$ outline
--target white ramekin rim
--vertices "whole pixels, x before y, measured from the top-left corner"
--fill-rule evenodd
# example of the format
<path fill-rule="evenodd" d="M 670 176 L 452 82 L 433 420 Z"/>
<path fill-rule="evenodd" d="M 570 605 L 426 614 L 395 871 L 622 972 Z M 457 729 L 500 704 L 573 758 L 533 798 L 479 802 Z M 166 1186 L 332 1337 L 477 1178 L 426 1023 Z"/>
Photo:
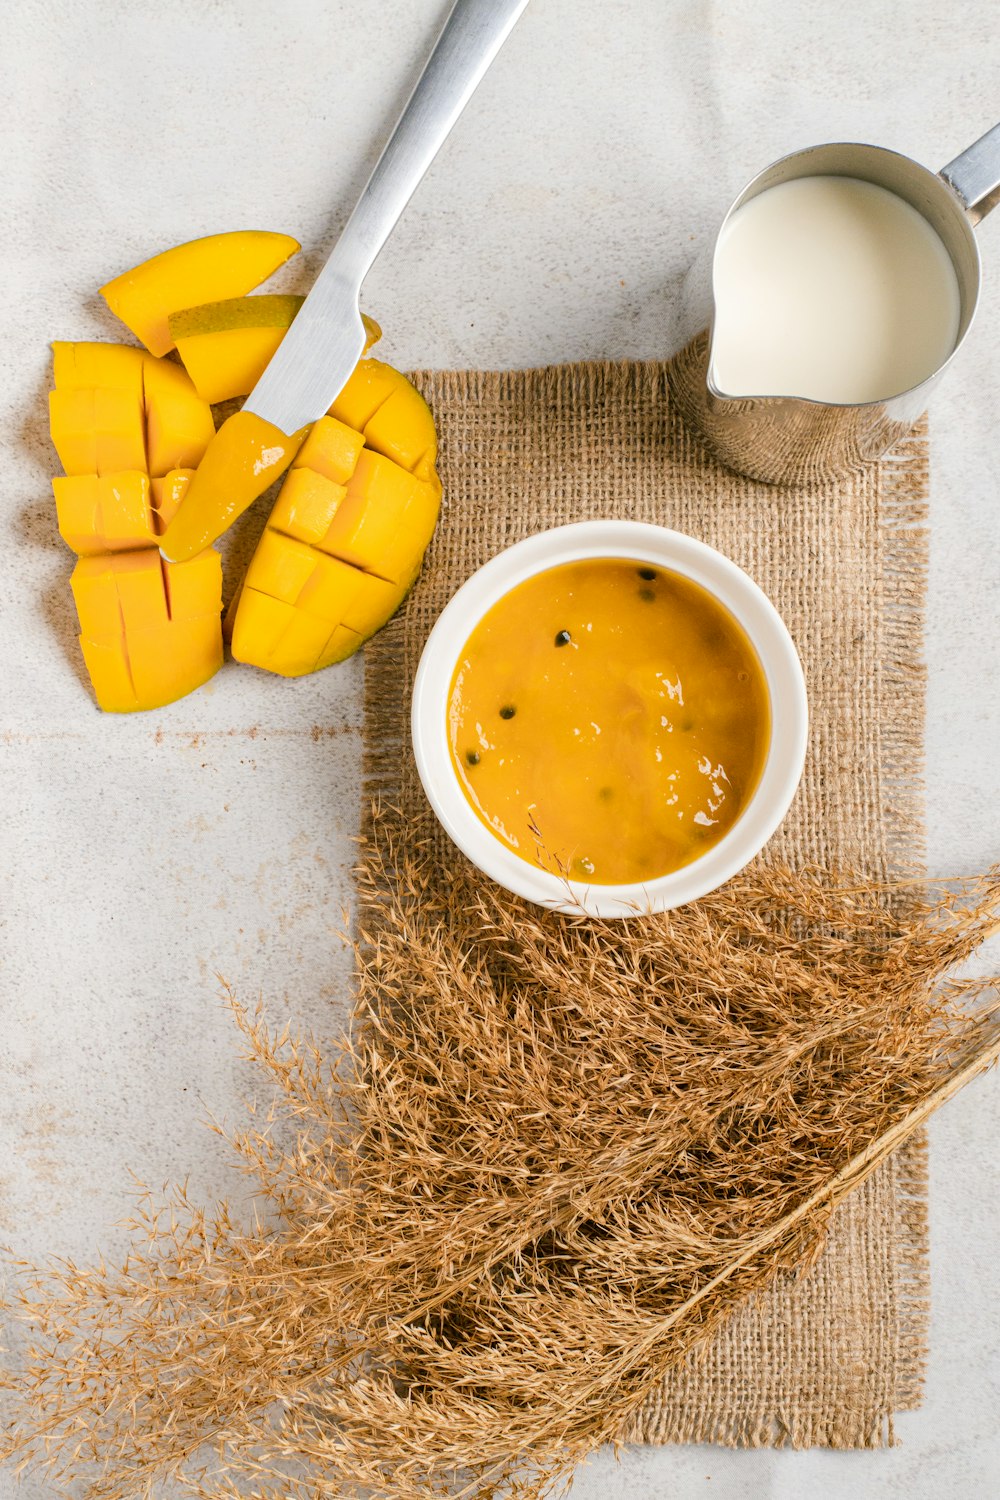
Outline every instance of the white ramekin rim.
<path fill-rule="evenodd" d="M 803 770 L 808 728 L 808 706 L 801 664 L 789 632 L 769 599 L 745 572 L 717 550 L 687 535 L 656 525 L 624 520 L 577 522 L 535 534 L 493 557 L 461 586 L 443 610 L 428 637 L 416 672 L 411 707 L 411 734 L 418 773 L 431 806 L 452 841 L 482 872 L 514 893 L 544 907 L 570 914 L 617 918 L 673 909 L 709 893 L 738 873 L 766 844 L 789 809 Z M 673 570 L 705 588 L 738 620 L 757 652 L 767 682 L 771 712 L 771 736 L 768 754 L 757 787 L 737 821 L 718 843 L 684 868 L 647 882 L 625 885 L 586 885 L 547 872 L 519 857 L 490 832 L 471 807 L 454 770 L 447 738 L 447 705 L 454 669 L 461 649 L 479 620 L 500 598 L 529 577 L 570 561 L 620 557 Z"/>

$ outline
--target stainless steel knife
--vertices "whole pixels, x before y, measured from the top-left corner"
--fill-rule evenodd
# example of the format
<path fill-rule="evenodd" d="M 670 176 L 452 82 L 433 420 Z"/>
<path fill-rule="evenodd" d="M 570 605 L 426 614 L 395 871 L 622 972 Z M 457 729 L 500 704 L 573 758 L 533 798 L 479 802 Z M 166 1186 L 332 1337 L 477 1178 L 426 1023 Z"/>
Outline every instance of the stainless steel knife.
<path fill-rule="evenodd" d="M 240 413 L 225 423 L 210 446 L 159 546 L 165 558 L 182 561 L 208 545 L 284 470 L 295 454 L 303 429 L 326 413 L 352 373 L 364 349 L 365 335 L 358 302 L 362 283 L 411 196 L 468 101 L 527 4 L 529 0 L 456 0 L 418 81 L 350 217 L 314 285 Z M 254 432 L 246 413 L 268 425 L 257 433 L 257 451 L 239 452 L 244 433 Z"/>
<path fill-rule="evenodd" d="M 359 309 L 359 295 L 363 281 L 421 179 L 529 0 L 457 0 L 412 94 L 330 256 L 290 328 L 244 406 L 289 435 L 325 413 L 346 382 L 361 355 L 366 340 Z"/>

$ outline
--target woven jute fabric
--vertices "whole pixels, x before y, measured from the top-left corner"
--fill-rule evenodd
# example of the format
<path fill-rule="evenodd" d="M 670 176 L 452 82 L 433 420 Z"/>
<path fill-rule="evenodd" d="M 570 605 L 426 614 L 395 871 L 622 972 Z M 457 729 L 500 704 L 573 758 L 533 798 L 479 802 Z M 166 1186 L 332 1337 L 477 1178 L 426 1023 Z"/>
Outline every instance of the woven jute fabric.
<path fill-rule="evenodd" d="M 513 372 L 420 372 L 414 377 L 432 407 L 441 437 L 442 516 L 418 585 L 393 624 L 370 642 L 366 657 L 367 790 L 398 806 L 410 833 L 435 847 L 439 879 L 447 881 L 463 859 L 437 828 L 415 773 L 407 728 L 411 684 L 424 641 L 442 607 L 465 578 L 495 553 L 540 529 L 587 518 L 626 517 L 669 526 L 712 544 L 748 571 L 775 603 L 799 648 L 808 686 L 811 728 L 805 772 L 794 805 L 769 850 L 790 862 L 859 867 L 874 878 L 920 870 L 922 858 L 921 774 L 924 682 L 921 661 L 928 481 L 926 435 L 920 428 L 880 463 L 846 479 L 791 491 L 756 483 L 722 469 L 687 430 L 671 398 L 671 366 L 659 363 L 569 365 Z M 927 1284 L 924 1141 L 921 1137 L 889 1159 L 836 1210 L 820 1259 L 806 1273 L 782 1278 L 669 1377 L 623 1437 L 627 1441 L 854 1447 L 891 1443 L 893 1413 L 918 1403 L 926 1348 Z"/>

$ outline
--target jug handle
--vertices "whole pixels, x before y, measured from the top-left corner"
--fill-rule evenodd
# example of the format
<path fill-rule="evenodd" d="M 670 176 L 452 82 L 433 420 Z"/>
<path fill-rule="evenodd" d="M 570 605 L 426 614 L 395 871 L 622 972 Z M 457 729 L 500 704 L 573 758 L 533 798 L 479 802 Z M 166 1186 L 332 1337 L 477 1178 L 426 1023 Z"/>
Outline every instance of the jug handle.
<path fill-rule="evenodd" d="M 1000 122 L 940 170 L 939 174 L 958 194 L 974 227 L 1000 202 Z"/>

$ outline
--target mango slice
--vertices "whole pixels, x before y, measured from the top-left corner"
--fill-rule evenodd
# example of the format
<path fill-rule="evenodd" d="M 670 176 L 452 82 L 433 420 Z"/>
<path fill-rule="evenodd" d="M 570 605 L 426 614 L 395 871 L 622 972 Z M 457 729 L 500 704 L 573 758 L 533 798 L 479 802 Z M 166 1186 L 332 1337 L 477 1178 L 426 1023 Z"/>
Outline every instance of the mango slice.
<path fill-rule="evenodd" d="M 225 421 L 208 447 L 178 511 L 161 540 L 161 550 L 166 558 L 184 562 L 215 541 L 242 512 L 286 470 L 305 438 L 308 427 L 290 437 L 251 412 L 239 411 Z"/>
<path fill-rule="evenodd" d="M 220 619 L 222 576 L 220 555 L 210 550 L 184 564 L 165 563 L 155 548 L 79 558 L 71 582 L 81 626 L 80 644 L 99 706 L 105 711 L 126 712 L 161 707 L 194 690 L 210 678 L 223 663 Z"/>
<path fill-rule="evenodd" d="M 205 400 L 215 403 L 250 393 L 274 353 L 304 300 L 301 296 L 260 295 L 232 299 L 190 308 L 171 315 L 167 323 L 179 355 L 198 392 Z"/>
<path fill-rule="evenodd" d="M 288 235 L 264 231 L 234 231 L 193 240 L 155 256 L 119 276 L 99 290 L 110 308 L 155 356 L 163 355 L 175 346 L 167 323 L 170 314 L 196 305 L 244 295 L 257 286 L 300 249 L 299 243 Z"/>
<path fill-rule="evenodd" d="M 179 354 L 201 397 L 214 403 L 251 393 L 305 299 L 298 295 L 257 295 L 201 305 L 172 314 L 167 322 Z M 381 328 L 372 320 L 362 314 L 366 332 L 365 352 L 381 337 Z"/>
<path fill-rule="evenodd" d="M 287 676 L 301 676 L 347 658 L 394 614 L 415 580 L 438 515 L 441 489 L 433 464 L 437 442 L 429 409 L 404 376 L 377 361 L 363 361 L 328 416 L 317 421 L 294 459 L 238 595 L 227 614 L 233 658 Z M 387 422 L 376 435 L 391 456 L 368 447 L 365 435 L 376 413 L 391 401 L 397 402 L 398 425 Z M 350 424 L 349 416 L 364 424 L 365 432 Z"/>
<path fill-rule="evenodd" d="M 54 345 L 55 390 L 50 395 L 51 432 L 67 474 L 52 480 L 60 534 L 79 557 L 71 580 L 81 625 L 80 644 L 99 706 L 106 711 L 125 712 L 160 707 L 197 688 L 221 666 L 221 559 L 211 551 L 183 565 L 168 564 L 159 556 L 158 541 L 179 508 L 197 462 L 214 432 L 210 408 L 197 394 L 184 368 L 128 346 L 59 342 Z"/>
<path fill-rule="evenodd" d="M 146 458 L 143 404 L 137 392 L 122 389 L 79 387 L 53 390 L 49 395 L 50 427 L 52 440 L 67 475 L 109 474 L 125 470 L 146 470 Z"/>

